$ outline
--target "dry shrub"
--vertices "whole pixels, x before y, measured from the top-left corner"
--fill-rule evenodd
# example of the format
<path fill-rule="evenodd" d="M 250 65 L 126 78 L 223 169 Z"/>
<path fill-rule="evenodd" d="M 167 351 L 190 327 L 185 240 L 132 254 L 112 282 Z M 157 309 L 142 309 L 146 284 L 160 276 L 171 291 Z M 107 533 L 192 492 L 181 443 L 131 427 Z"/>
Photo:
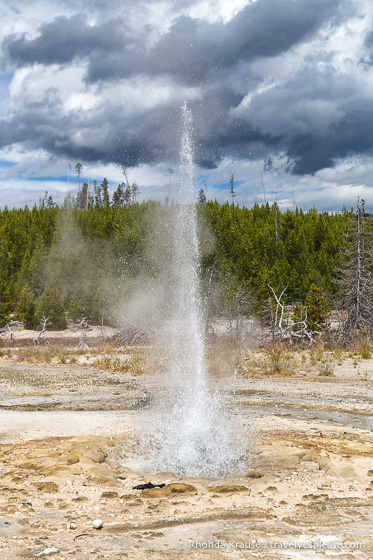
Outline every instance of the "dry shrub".
<path fill-rule="evenodd" d="M 297 362 L 294 358 L 293 353 L 281 342 L 276 342 L 266 348 L 266 353 L 269 359 L 269 371 L 272 373 L 282 375 L 288 375 L 290 376 L 294 374 L 297 366 Z"/>
<path fill-rule="evenodd" d="M 357 373 L 360 380 L 361 381 L 367 382 L 370 381 L 371 375 L 368 371 L 367 367 L 366 366 L 364 371 L 359 370 L 361 369 L 359 368 L 357 369 Z"/>
<path fill-rule="evenodd" d="M 16 355 L 17 361 L 35 364 L 49 364 L 53 361 L 54 364 L 67 364 L 76 363 L 77 359 L 77 356 L 87 353 L 83 350 L 69 349 L 58 344 L 47 345 L 27 346 L 20 348 Z"/>
<path fill-rule="evenodd" d="M 112 373 L 130 373 L 133 375 L 140 375 L 146 372 L 145 361 L 140 355 L 129 353 L 124 354 L 110 353 L 96 358 L 90 365 L 91 365 L 105 371 L 108 371 Z"/>
<path fill-rule="evenodd" d="M 318 362 L 322 360 L 324 355 L 324 347 L 320 345 L 311 350 L 310 359 L 311 364 L 315 366 L 316 364 L 317 366 Z"/>
<path fill-rule="evenodd" d="M 361 356 L 362 359 L 366 359 L 367 360 L 371 358 L 373 350 L 373 344 L 369 336 L 365 336 L 357 340 L 356 349 L 357 353 Z"/>
<path fill-rule="evenodd" d="M 335 360 L 331 357 L 329 358 L 325 358 L 319 361 L 317 367 L 320 376 L 334 376 L 334 372 L 336 364 Z"/>

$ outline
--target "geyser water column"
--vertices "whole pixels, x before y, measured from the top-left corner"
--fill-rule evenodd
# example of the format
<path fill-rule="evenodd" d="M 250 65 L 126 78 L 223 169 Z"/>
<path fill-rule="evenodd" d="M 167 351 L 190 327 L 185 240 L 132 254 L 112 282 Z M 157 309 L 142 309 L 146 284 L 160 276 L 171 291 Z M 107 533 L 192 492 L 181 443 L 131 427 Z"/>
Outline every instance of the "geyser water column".
<path fill-rule="evenodd" d="M 206 373 L 203 314 L 200 290 L 199 249 L 194 181 L 193 142 L 192 133 L 193 129 L 191 112 L 185 102 L 182 108 L 182 121 L 180 159 L 181 182 L 174 186 L 172 196 L 174 202 L 168 222 L 169 264 L 167 268 L 169 279 L 169 291 L 167 303 L 167 331 L 166 344 L 169 358 L 165 393 L 160 406 L 159 416 L 154 423 L 151 438 L 152 455 L 150 468 L 154 471 L 167 471 L 192 476 L 224 476 L 241 470 L 247 461 L 247 450 L 249 445 L 248 432 L 244 430 L 239 416 L 228 412 L 219 395 L 210 390 Z"/>

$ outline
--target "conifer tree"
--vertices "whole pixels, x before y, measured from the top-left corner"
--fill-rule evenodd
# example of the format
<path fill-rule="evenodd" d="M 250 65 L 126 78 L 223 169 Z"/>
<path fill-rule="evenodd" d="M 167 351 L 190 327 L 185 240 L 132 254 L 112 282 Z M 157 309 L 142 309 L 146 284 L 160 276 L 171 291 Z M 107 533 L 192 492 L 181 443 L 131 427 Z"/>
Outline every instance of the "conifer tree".
<path fill-rule="evenodd" d="M 48 285 L 40 298 L 38 303 L 37 314 L 39 320 L 48 317 L 49 319 L 48 323 L 50 326 L 50 330 L 63 330 L 67 328 L 66 312 L 63 300 L 58 290 L 55 286 Z"/>
<path fill-rule="evenodd" d="M 2 275 L 0 269 L 0 327 L 4 327 L 9 320 L 9 315 L 12 305 L 12 299 L 10 290 L 8 284 L 5 279 Z"/>
<path fill-rule="evenodd" d="M 308 293 L 305 300 L 305 306 L 307 310 L 307 325 L 309 330 L 314 331 L 318 331 L 322 330 L 325 326 L 330 310 L 322 289 L 316 285 L 312 284 Z"/>
<path fill-rule="evenodd" d="M 125 199 L 125 194 L 126 192 L 124 183 L 120 183 L 122 184 L 119 184 L 116 190 L 114 191 L 112 201 L 112 205 L 117 208 L 119 208 L 124 205 Z"/>
<path fill-rule="evenodd" d="M 206 204 L 207 200 L 205 192 L 203 189 L 200 189 L 198 196 L 198 203 L 203 205 Z"/>
<path fill-rule="evenodd" d="M 36 315 L 36 305 L 34 299 L 34 294 L 31 289 L 27 282 L 20 293 L 15 313 L 18 320 L 23 322 L 25 329 L 35 329 L 38 323 Z"/>
<path fill-rule="evenodd" d="M 108 207 L 110 203 L 109 191 L 108 190 L 108 184 L 109 184 L 106 178 L 104 178 L 102 184 L 101 182 L 102 192 L 102 202 L 103 206 Z"/>
<path fill-rule="evenodd" d="M 136 202 L 137 195 L 140 194 L 139 187 L 135 181 L 132 185 L 131 189 L 132 197 L 132 202 Z"/>
<path fill-rule="evenodd" d="M 101 207 L 103 202 L 102 201 L 102 186 L 98 186 L 97 183 L 96 179 L 94 182 L 94 207 L 97 208 Z"/>
<path fill-rule="evenodd" d="M 232 204 L 234 204 L 234 198 L 236 197 L 235 186 L 234 178 L 234 174 L 232 173 L 229 183 L 230 185 L 230 192 L 232 199 Z"/>
<path fill-rule="evenodd" d="M 82 164 L 78 162 L 75 166 L 76 174 L 77 172 L 78 182 L 78 197 L 79 203 L 81 200 L 81 195 L 80 197 L 81 191 L 81 180 Z M 80 208 L 79 204 L 78 207 Z"/>

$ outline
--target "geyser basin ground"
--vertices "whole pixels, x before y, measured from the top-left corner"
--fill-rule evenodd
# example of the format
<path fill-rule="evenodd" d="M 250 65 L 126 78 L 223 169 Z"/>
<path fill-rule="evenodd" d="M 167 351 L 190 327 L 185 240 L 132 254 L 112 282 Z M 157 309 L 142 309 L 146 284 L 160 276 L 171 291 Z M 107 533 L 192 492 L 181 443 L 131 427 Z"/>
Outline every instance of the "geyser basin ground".
<path fill-rule="evenodd" d="M 238 543 L 231 558 L 306 559 L 315 557 L 310 542 L 326 547 L 317 553 L 317 558 L 371 558 L 373 554 L 372 523 L 373 517 L 373 432 L 359 427 L 358 418 L 371 419 L 372 383 L 359 381 L 351 359 L 336 368 L 335 377 L 327 378 L 302 372 L 291 378 L 273 378 L 261 375 L 239 378 L 239 391 L 227 397 L 239 404 L 243 421 L 250 421 L 254 406 L 258 415 L 257 424 L 262 435 L 253 457 L 252 472 L 224 479 L 174 477 L 172 473 L 153 473 L 146 476 L 128 470 L 119 455 L 126 452 L 126 440 L 152 415 L 146 400 L 129 407 L 135 396 L 150 395 L 157 386 L 157 375 L 145 374 L 134 378 L 130 371 L 120 374 L 121 384 L 115 383 L 116 375 L 78 365 L 64 366 L 18 364 L 10 359 L 0 361 L 2 438 L 1 463 L 0 558 L 6 560 L 40 557 L 119 560 L 124 558 L 171 559 L 204 559 L 227 558 L 226 548 L 230 542 Z M 75 378 L 88 376 L 94 380 L 87 399 L 87 385 L 69 386 L 69 367 Z M 166 484 L 162 490 L 134 491 L 133 486 L 149 481 Z M 27 409 L 27 403 L 36 404 L 48 403 L 45 409 Z M 253 541 L 259 543 L 256 549 L 240 548 L 240 543 L 248 545 Z M 116 403 L 117 410 L 101 410 L 109 402 Z M 92 522 L 102 518 L 102 530 L 95 529 Z M 286 549 L 286 543 L 296 543 L 301 549 Z M 225 377 L 213 380 L 217 386 L 226 384 Z M 90 361 L 88 354 L 79 358 L 83 362 Z M 96 388 L 101 392 L 102 400 L 97 399 Z M 368 369 L 373 367 L 373 361 L 366 361 Z M 112 435 L 108 430 L 112 421 Z"/>

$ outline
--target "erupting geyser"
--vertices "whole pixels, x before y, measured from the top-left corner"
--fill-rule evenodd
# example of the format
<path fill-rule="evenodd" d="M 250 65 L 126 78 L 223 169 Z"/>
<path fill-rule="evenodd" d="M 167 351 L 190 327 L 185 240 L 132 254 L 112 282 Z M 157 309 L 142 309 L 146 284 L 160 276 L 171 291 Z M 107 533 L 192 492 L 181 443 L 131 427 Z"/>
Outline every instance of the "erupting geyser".
<path fill-rule="evenodd" d="M 210 390 L 206 373 L 203 313 L 199 282 L 199 248 L 195 199 L 192 127 L 192 114 L 185 102 L 182 109 L 182 127 L 180 157 L 181 183 L 174 186 L 172 196 L 174 203 L 168 223 L 168 233 L 170 261 L 169 266 L 169 295 L 167 303 L 167 352 L 169 359 L 166 388 L 147 441 L 151 455 L 148 469 L 152 471 L 171 471 L 179 475 L 219 477 L 241 471 L 247 464 L 251 435 L 251 430 L 243 428 L 240 416 L 228 411 L 218 394 Z"/>

